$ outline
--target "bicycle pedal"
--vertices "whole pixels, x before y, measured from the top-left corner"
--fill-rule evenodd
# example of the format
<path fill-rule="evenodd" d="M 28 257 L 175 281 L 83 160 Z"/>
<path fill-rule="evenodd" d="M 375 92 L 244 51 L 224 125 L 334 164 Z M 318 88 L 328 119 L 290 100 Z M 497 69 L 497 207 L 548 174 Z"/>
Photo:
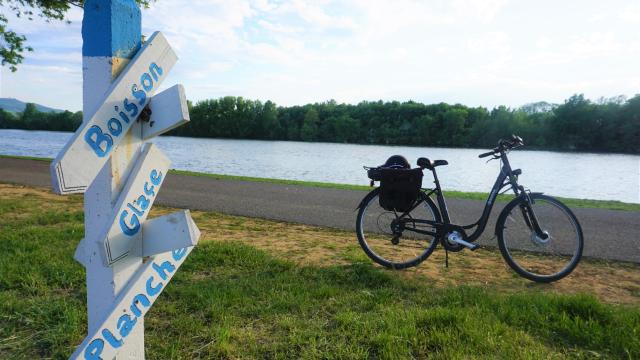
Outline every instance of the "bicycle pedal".
<path fill-rule="evenodd" d="M 470 250 L 474 251 L 478 249 L 479 247 L 480 249 L 480 245 L 476 244 L 472 244 L 472 247 L 469 247 Z"/>
<path fill-rule="evenodd" d="M 464 240 L 456 233 L 453 234 L 448 237 L 448 241 L 461 245 L 473 251 L 479 248 L 478 244 L 471 243 Z"/>

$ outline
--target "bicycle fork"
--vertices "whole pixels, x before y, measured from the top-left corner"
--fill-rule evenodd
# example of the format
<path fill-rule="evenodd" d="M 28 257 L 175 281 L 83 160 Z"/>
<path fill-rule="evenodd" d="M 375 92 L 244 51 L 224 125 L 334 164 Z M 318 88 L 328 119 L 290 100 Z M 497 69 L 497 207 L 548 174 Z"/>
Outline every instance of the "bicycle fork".
<path fill-rule="evenodd" d="M 522 193 L 525 198 L 525 203 L 519 206 L 526 224 L 529 229 L 534 232 L 536 237 L 543 243 L 549 238 L 549 234 L 540 227 L 538 219 L 533 210 L 532 206 L 533 202 L 530 196 L 521 188 Z"/>

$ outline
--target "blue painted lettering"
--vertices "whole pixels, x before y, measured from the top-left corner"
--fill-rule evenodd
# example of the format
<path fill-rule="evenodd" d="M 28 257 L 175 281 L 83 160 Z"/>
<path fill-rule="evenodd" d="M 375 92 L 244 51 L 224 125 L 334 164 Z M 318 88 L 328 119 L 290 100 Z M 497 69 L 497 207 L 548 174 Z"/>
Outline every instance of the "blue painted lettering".
<path fill-rule="evenodd" d="M 154 188 L 156 188 L 152 185 L 151 184 L 150 188 L 148 182 L 145 182 L 144 187 L 144 191 L 147 196 L 151 196 L 151 197 L 155 195 Z"/>
<path fill-rule="evenodd" d="M 132 94 L 137 100 L 138 98 L 138 103 L 140 106 L 144 106 L 146 101 L 146 95 L 145 91 L 141 90 L 139 90 L 136 84 L 133 84 L 131 90 L 132 90 Z"/>
<path fill-rule="evenodd" d="M 161 264 L 163 265 L 158 265 L 154 262 L 152 265 L 153 268 L 163 280 L 167 280 L 168 276 L 168 274 L 172 273 L 175 271 L 175 267 L 171 262 L 167 261 Z"/>
<path fill-rule="evenodd" d="M 100 127 L 94 125 L 89 128 L 85 134 L 84 139 L 87 144 L 92 148 L 98 157 L 103 157 L 107 155 L 110 151 L 113 145 L 113 141 L 112 137 L 108 134 L 103 133 Z"/>
<path fill-rule="evenodd" d="M 151 296 L 155 296 L 160 293 L 163 287 L 163 283 L 159 282 L 157 286 L 154 287 L 153 284 L 154 277 L 152 276 L 150 277 L 149 277 L 146 283 L 146 287 L 147 295 Z"/>
<path fill-rule="evenodd" d="M 84 358 L 88 360 L 102 360 L 101 356 L 100 356 L 104 348 L 104 340 L 98 338 L 91 341 L 88 345 L 84 352 Z"/>
<path fill-rule="evenodd" d="M 124 106 L 126 111 L 129 112 L 129 116 L 131 117 L 135 117 L 138 113 L 138 108 L 134 103 L 130 103 L 128 99 L 126 97 L 124 100 Z"/>
<path fill-rule="evenodd" d="M 163 70 L 154 62 L 150 64 L 149 71 L 152 75 L 155 81 L 158 81 L 158 77 L 162 75 L 163 74 Z"/>
<path fill-rule="evenodd" d="M 127 203 L 126 207 L 133 212 L 128 223 L 127 220 L 130 211 L 124 210 L 121 212 L 119 221 L 120 227 L 123 233 L 129 236 L 135 235 L 140 229 L 140 218 L 143 217 L 146 211 L 151 206 L 151 200 L 155 194 L 155 186 L 149 184 L 149 182 L 145 182 L 143 188 L 144 194 L 139 195 L 134 201 Z M 149 178 L 152 184 L 159 186 L 162 180 L 162 173 L 154 169 L 150 173 Z"/>
<path fill-rule="evenodd" d="M 129 203 L 128 202 L 127 207 L 130 209 L 139 216 L 143 216 L 145 212 L 135 207 L 133 204 Z M 134 202 L 135 204 L 135 201 Z"/>
<path fill-rule="evenodd" d="M 135 316 L 132 320 L 131 318 L 128 314 L 124 314 L 118 319 L 117 323 L 117 327 L 122 338 L 124 338 L 128 336 L 133 329 L 136 323 L 137 323 L 137 319 Z"/>
<path fill-rule="evenodd" d="M 140 195 L 137 200 L 134 200 L 134 203 L 138 206 L 139 206 L 142 211 L 144 212 L 148 208 L 150 204 L 150 200 L 145 197 L 144 195 Z"/>
<path fill-rule="evenodd" d="M 148 298 L 148 297 L 143 294 L 137 294 L 133 299 L 130 309 L 133 313 L 135 316 L 140 317 L 142 316 L 142 312 L 140 308 L 138 308 L 138 304 L 142 304 L 145 308 L 150 306 L 150 302 Z"/>
<path fill-rule="evenodd" d="M 145 91 L 148 92 L 153 88 L 153 81 L 151 77 L 148 73 L 145 73 L 141 76 L 140 81 Z"/>
<path fill-rule="evenodd" d="M 107 329 L 103 329 L 102 331 L 102 335 L 105 340 L 114 348 L 118 348 L 122 346 L 124 344 L 123 343 L 122 339 L 118 339 Z"/>
<path fill-rule="evenodd" d="M 185 256 L 187 252 L 187 248 L 184 248 L 180 249 L 176 249 L 172 251 L 172 256 L 175 261 L 179 261 L 181 259 Z"/>
<path fill-rule="evenodd" d="M 112 118 L 108 121 L 107 126 L 111 135 L 116 136 L 116 137 L 120 135 L 122 131 L 122 125 L 120 121 L 114 118 Z"/>
<path fill-rule="evenodd" d="M 130 222 L 131 227 L 127 224 L 126 219 L 128 215 L 128 210 L 123 210 L 120 216 L 119 224 L 121 229 L 123 233 L 129 236 L 135 235 L 140 229 L 140 223 L 138 218 L 136 214 L 132 214 Z"/>
<path fill-rule="evenodd" d="M 119 111 L 119 115 L 122 120 L 126 123 L 128 124 L 130 121 L 126 114 L 125 113 L 121 111 L 120 113 Z"/>
<path fill-rule="evenodd" d="M 162 173 L 155 170 L 155 169 L 151 171 L 150 178 L 152 184 L 157 185 L 159 185 L 162 179 Z"/>

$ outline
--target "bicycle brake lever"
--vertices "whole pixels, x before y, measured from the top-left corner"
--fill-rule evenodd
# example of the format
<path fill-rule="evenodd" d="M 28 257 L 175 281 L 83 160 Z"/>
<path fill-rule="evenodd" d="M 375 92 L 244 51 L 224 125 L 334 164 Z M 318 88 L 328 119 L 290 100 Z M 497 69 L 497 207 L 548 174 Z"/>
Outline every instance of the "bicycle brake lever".
<path fill-rule="evenodd" d="M 493 156 L 487 160 L 486 163 L 491 162 L 489 161 L 500 159 L 500 157 L 494 156 Z"/>

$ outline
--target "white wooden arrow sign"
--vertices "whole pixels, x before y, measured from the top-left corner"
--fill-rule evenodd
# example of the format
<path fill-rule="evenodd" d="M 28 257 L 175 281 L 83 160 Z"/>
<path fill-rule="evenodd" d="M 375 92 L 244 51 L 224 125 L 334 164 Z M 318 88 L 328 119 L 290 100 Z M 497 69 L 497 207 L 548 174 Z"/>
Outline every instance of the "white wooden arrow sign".
<path fill-rule="evenodd" d="M 139 242 L 142 235 L 141 226 L 147 217 L 168 171 L 170 163 L 169 159 L 152 143 L 143 144 L 142 150 L 116 203 L 112 217 L 106 224 L 104 232 L 104 246 L 105 264 L 110 265 L 128 255 L 134 243 Z"/>
<path fill-rule="evenodd" d="M 140 249 L 140 253 L 134 255 L 145 257 L 152 256 L 182 248 L 195 246 L 199 239 L 201 233 L 197 226 L 191 217 L 189 210 L 183 210 L 146 221 L 142 224 L 142 246 L 133 248 Z M 86 239 L 82 239 L 75 252 L 74 259 L 87 267 L 89 263 L 91 255 L 86 252 Z"/>
<path fill-rule="evenodd" d="M 150 121 L 144 123 L 142 127 L 142 139 L 147 140 L 154 137 L 171 130 L 186 123 L 190 120 L 187 102 L 183 85 L 178 84 L 154 96 L 149 104 L 151 112 Z"/>
<path fill-rule="evenodd" d="M 104 318 L 101 325 L 93 333 L 89 334 L 82 343 L 71 356 L 70 359 L 114 359 L 123 345 L 128 341 L 128 337 L 140 319 L 145 315 L 181 265 L 192 248 L 188 247 L 160 254 L 147 261 L 133 276 L 127 286 L 116 300 L 112 309 Z"/>
<path fill-rule="evenodd" d="M 159 254 L 177 249 L 195 246 L 200 238 L 200 231 L 191 217 L 189 210 L 183 210 L 146 221 L 142 227 L 142 239 L 141 256 L 145 257 Z"/>
<path fill-rule="evenodd" d="M 52 183 L 54 191 L 61 194 L 84 192 L 107 161 L 112 150 L 121 142 L 125 135 L 158 88 L 177 60 L 177 56 L 171 48 L 162 33 L 156 31 L 113 83 L 102 103 L 88 121 L 84 122 L 64 148 L 51 164 Z"/>

